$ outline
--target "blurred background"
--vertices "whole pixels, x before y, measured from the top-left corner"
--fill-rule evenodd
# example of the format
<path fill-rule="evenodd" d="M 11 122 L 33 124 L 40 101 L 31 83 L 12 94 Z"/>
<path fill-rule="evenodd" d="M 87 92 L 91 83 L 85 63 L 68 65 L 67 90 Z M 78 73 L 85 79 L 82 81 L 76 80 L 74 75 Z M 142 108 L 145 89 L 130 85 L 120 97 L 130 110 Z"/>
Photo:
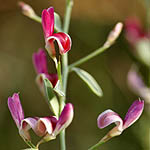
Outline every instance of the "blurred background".
<path fill-rule="evenodd" d="M 0 150 L 18 150 L 27 148 L 23 141 L 20 137 L 16 126 L 10 115 L 7 105 L 7 98 L 15 92 L 19 92 L 21 101 L 23 106 L 26 117 L 33 116 L 46 116 L 51 115 L 51 113 L 35 82 L 36 73 L 32 64 L 32 56 L 33 52 L 37 51 L 39 47 L 44 47 L 44 41 L 42 28 L 40 24 L 22 15 L 20 8 L 17 5 L 18 0 L 0 0 Z M 139 97 L 135 95 L 129 90 L 127 83 L 127 74 L 130 67 L 134 60 L 131 53 L 132 49 L 124 37 L 124 33 L 123 31 L 120 37 L 115 44 L 104 53 L 92 59 L 88 62 L 80 66 L 80 67 L 93 75 L 102 88 L 104 93 L 103 97 L 99 98 L 94 95 L 78 77 L 75 73 L 70 74 L 69 79 L 67 97 L 67 101 L 74 104 L 75 112 L 74 120 L 67 130 L 67 150 L 85 150 L 100 140 L 113 126 L 113 125 L 102 130 L 98 129 L 96 121 L 98 115 L 106 109 L 111 109 L 117 112 L 123 119 L 131 103 Z M 69 33 L 73 41 L 72 49 L 69 53 L 69 64 L 88 54 L 101 46 L 104 42 L 109 32 L 117 22 L 121 21 L 124 22 L 126 18 L 136 15 L 145 27 L 146 12 L 144 7 L 140 0 L 88 0 L 74 0 L 74 4 Z M 100 147 L 101 150 L 127 150 L 148 150 L 149 141 L 148 136 L 148 131 L 144 124 L 149 125 L 147 121 L 145 111 L 141 118 L 132 126 L 128 129 L 120 136 L 112 139 Z M 43 9 L 53 5 L 56 12 L 59 13 L 63 20 L 65 5 L 65 0 L 26 0 L 25 2 L 32 6 L 38 15 L 40 15 Z M 57 136 L 57 139 L 40 146 L 41 150 L 59 150 L 59 139 Z M 54 66 L 53 62 L 49 59 L 49 69 L 51 73 L 55 72 Z M 33 133 L 33 139 L 35 138 Z"/>

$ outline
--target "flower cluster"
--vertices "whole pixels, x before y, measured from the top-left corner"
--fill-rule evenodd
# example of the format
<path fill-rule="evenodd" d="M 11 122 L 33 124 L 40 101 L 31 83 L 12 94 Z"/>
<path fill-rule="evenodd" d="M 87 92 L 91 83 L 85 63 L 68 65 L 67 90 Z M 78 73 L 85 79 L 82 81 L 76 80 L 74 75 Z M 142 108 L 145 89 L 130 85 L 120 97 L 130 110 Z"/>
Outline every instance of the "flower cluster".
<path fill-rule="evenodd" d="M 35 133 L 39 136 L 45 136 L 44 138 L 45 140 L 48 136 L 49 139 L 54 139 L 61 131 L 67 127 L 68 127 L 71 122 L 72 121 L 74 112 L 73 111 L 73 105 L 70 103 L 66 104 L 58 119 L 54 116 L 42 117 L 43 118 L 37 117 L 33 117 L 24 118 L 24 112 L 22 108 L 19 96 L 17 93 L 14 93 L 13 96 L 8 98 L 8 106 L 12 116 L 18 128 L 20 136 L 25 140 L 31 141 L 30 140 L 29 129 L 31 129 L 32 128 Z"/>
<path fill-rule="evenodd" d="M 8 98 L 8 106 L 12 116 L 18 128 L 20 136 L 26 141 L 30 141 L 30 138 L 29 129 L 32 129 L 35 133 L 37 135 L 41 137 L 43 137 L 40 143 L 53 139 L 55 139 L 58 134 L 63 130 L 69 126 L 69 125 L 72 121 L 74 112 L 73 110 L 73 106 L 71 103 L 67 103 L 64 107 L 59 116 L 60 117 L 56 116 L 40 117 L 32 117 L 24 118 L 24 113 L 21 104 L 19 96 L 17 93 L 14 93 L 13 96 Z M 51 58 L 57 60 L 56 57 L 56 53 L 54 41 L 58 42 L 59 52 L 62 55 L 67 52 L 71 49 L 71 39 L 68 34 L 62 32 L 54 33 L 54 11 L 53 7 L 49 7 L 51 8 L 45 9 L 43 10 L 42 15 L 42 26 L 43 28 L 46 48 Z M 58 82 L 58 75 L 56 74 L 49 73 L 48 70 L 47 62 L 46 57 L 46 53 L 43 49 L 39 49 L 39 51 L 33 54 L 33 58 L 32 56 L 34 66 L 37 73 L 37 77 L 36 80 L 39 87 L 43 95 L 45 95 L 44 82 L 43 75 L 46 80 L 47 78 L 53 86 L 52 88 L 56 88 L 55 87 Z M 19 3 L 23 10 L 23 13 L 31 18 L 33 18 L 38 17 L 30 6 L 22 2 Z M 50 106 L 52 102 L 52 100 L 49 103 Z M 55 104 L 52 105 L 54 107 Z M 57 100 L 56 96 L 55 97 Z"/>

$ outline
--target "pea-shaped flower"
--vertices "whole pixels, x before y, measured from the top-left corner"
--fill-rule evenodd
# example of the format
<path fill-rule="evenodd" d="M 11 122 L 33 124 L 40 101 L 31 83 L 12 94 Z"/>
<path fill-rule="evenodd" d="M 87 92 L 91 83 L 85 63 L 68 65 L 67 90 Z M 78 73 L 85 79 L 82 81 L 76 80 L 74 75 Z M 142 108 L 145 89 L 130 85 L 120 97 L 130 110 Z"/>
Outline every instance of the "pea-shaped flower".
<path fill-rule="evenodd" d="M 101 141 L 101 142 L 105 142 L 115 136 L 117 136 L 121 134 L 124 130 L 130 126 L 141 116 L 144 106 L 144 101 L 142 100 L 138 100 L 134 101 L 132 105 L 130 107 L 126 115 L 124 120 L 122 120 L 120 116 L 118 114 L 111 110 L 110 109 L 105 111 L 99 115 L 97 121 L 98 127 L 102 129 L 103 128 L 113 123 L 117 124 L 116 125 L 112 130 L 107 133 Z"/>
<path fill-rule="evenodd" d="M 69 103 L 65 105 L 63 110 L 58 119 L 54 116 L 42 117 L 43 118 L 37 117 L 32 117 L 34 118 L 28 117 L 29 118 L 24 118 L 24 113 L 19 97 L 20 96 L 16 93 L 14 93 L 13 96 L 8 98 L 8 106 L 12 116 L 18 128 L 20 136 L 25 140 L 30 141 L 30 137 L 29 130 L 32 128 L 36 135 L 45 137 L 38 143 L 38 147 L 40 143 L 53 139 L 55 139 L 58 134 L 64 129 L 68 127 L 72 121 L 74 113 L 73 109 L 73 105 L 70 103 Z"/>
<path fill-rule="evenodd" d="M 24 139 L 26 140 L 30 140 L 30 136 L 28 131 L 32 128 L 37 135 L 38 135 L 38 133 L 36 129 L 36 126 L 38 119 L 37 117 L 31 118 L 32 117 L 24 118 L 24 112 L 21 105 L 19 97 L 20 96 L 16 93 L 14 93 L 13 96 L 8 98 L 8 106 L 12 116 L 18 128 L 20 136 Z"/>
<path fill-rule="evenodd" d="M 43 10 L 42 15 L 42 23 L 44 34 L 46 45 L 46 49 L 47 49 L 49 53 L 52 58 L 55 57 L 56 53 L 54 43 L 55 39 L 57 41 L 59 48 L 60 55 L 61 54 L 63 54 L 67 52 L 71 49 L 71 39 L 69 35 L 65 33 L 62 32 L 54 33 L 54 11 L 53 7 L 49 7 L 51 8 L 45 9 Z"/>
<path fill-rule="evenodd" d="M 52 74 L 48 73 L 48 69 L 47 65 L 46 54 L 44 50 L 43 49 L 39 49 L 39 51 L 33 54 L 33 58 L 32 56 L 34 66 L 36 71 L 38 75 L 37 80 L 37 82 L 40 87 L 40 89 L 43 85 L 42 81 L 43 82 L 40 75 L 43 74 L 44 74 L 46 78 L 48 78 L 51 83 L 52 83 L 52 84 L 54 88 L 58 80 L 58 78 L 57 74 Z"/>

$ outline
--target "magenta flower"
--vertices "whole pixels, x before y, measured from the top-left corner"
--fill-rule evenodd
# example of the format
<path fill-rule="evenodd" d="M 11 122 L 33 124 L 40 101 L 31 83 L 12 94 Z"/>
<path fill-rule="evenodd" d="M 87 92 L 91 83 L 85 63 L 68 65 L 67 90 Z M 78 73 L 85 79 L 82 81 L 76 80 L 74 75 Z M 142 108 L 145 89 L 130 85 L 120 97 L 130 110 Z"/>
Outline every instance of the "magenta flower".
<path fill-rule="evenodd" d="M 143 38 L 147 38 L 148 36 L 148 35 L 143 29 L 141 24 L 137 18 L 130 18 L 128 19 L 127 19 L 125 23 L 126 35 L 127 40 L 134 46 L 136 43 L 137 42 Z"/>
<path fill-rule="evenodd" d="M 50 138 L 51 139 L 55 138 L 61 131 L 69 126 L 72 121 L 74 113 L 73 109 L 73 105 L 71 103 L 67 103 L 69 104 L 66 104 L 59 118 L 58 117 L 58 121 L 56 118 L 52 117 L 46 117 L 38 120 L 37 126 L 38 130 L 40 133 L 40 135 L 44 135 L 47 131 L 48 134 L 47 134 L 44 139 Z M 52 126 L 51 130 L 49 130 L 49 126 Z"/>
<path fill-rule="evenodd" d="M 45 39 L 46 44 L 46 48 L 47 48 L 50 55 L 50 56 L 55 57 L 56 53 L 54 43 L 55 39 L 57 41 L 59 48 L 60 55 L 61 54 L 63 54 L 67 52 L 71 49 L 71 39 L 69 35 L 65 33 L 62 32 L 54 33 L 54 11 L 53 7 L 49 7 L 51 8 L 45 9 L 43 10 L 42 15 L 42 23 Z"/>
<path fill-rule="evenodd" d="M 108 132 L 106 136 L 104 136 L 104 138 L 100 141 L 105 142 L 115 136 L 117 136 L 121 134 L 124 130 L 130 126 L 141 116 L 144 106 L 144 101 L 142 100 L 137 100 L 135 101 L 134 101 L 132 105 L 130 107 L 126 115 L 124 120 L 122 120 L 120 116 L 118 114 L 111 110 L 110 109 L 105 111 L 98 116 L 97 123 L 99 128 L 103 128 L 113 123 L 117 124 L 116 125 L 112 130 Z"/>
<path fill-rule="evenodd" d="M 38 75 L 43 74 L 44 74 L 46 78 L 48 78 L 51 83 L 52 83 L 52 84 L 54 88 L 58 80 L 58 78 L 57 74 L 52 74 L 48 73 L 48 69 L 47 65 L 46 54 L 44 50 L 43 49 L 39 49 L 39 50 L 38 52 L 33 54 L 33 58 L 32 56 L 34 66 L 36 71 Z M 38 84 L 41 84 L 39 85 L 43 84 L 43 82 L 40 76 L 38 76 L 37 80 Z"/>
<path fill-rule="evenodd" d="M 31 127 L 38 136 L 38 133 L 36 129 L 36 126 L 38 119 L 37 117 L 33 118 L 29 117 L 30 118 L 24 118 L 24 113 L 20 102 L 19 95 L 16 93 L 14 93 L 13 96 L 8 98 L 8 106 L 12 116 L 18 128 L 20 136 L 24 138 L 22 139 L 30 140 L 29 129 L 31 129 Z"/>
<path fill-rule="evenodd" d="M 66 104 L 58 120 L 57 120 L 55 116 L 50 116 L 41 118 L 37 117 L 31 118 L 32 117 L 24 118 L 24 113 L 20 102 L 19 95 L 16 93 L 14 93 L 13 96 L 8 98 L 8 106 L 12 116 L 18 128 L 20 136 L 24 139 L 26 140 L 30 140 L 29 128 L 30 129 L 32 128 L 35 133 L 39 136 L 46 136 L 44 139 L 51 137 L 51 139 L 54 139 L 61 131 L 69 126 L 72 121 L 74 112 L 73 111 L 73 105 L 70 103 Z"/>

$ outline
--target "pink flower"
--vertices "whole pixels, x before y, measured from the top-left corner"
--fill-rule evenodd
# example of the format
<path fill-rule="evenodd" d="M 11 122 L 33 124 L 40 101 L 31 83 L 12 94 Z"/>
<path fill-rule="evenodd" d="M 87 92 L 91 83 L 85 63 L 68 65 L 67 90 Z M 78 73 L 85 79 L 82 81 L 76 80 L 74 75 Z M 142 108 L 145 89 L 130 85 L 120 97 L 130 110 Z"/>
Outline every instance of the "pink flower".
<path fill-rule="evenodd" d="M 127 19 L 125 23 L 126 37 L 129 42 L 134 46 L 136 43 L 137 42 L 142 39 L 145 38 L 149 37 L 148 36 L 148 35 L 149 34 L 144 31 L 140 22 L 137 18 L 130 18 L 128 19 Z"/>
<path fill-rule="evenodd" d="M 33 58 L 32 56 L 34 66 L 36 71 L 38 75 L 43 74 L 44 74 L 46 78 L 48 78 L 51 83 L 52 83 L 52 84 L 54 88 L 58 80 L 58 78 L 57 74 L 52 74 L 48 73 L 48 69 L 47 65 L 46 54 L 44 50 L 43 49 L 39 49 L 39 50 L 38 52 L 33 54 Z M 39 85 L 43 84 L 43 82 L 40 76 L 38 76 L 37 81 Z"/>
<path fill-rule="evenodd" d="M 110 109 L 105 111 L 98 116 L 97 123 L 99 128 L 103 128 L 113 123 L 117 124 L 116 125 L 112 130 L 108 132 L 106 136 L 104 136 L 104 138 L 100 141 L 105 142 L 111 138 L 115 136 L 117 136 L 121 134 L 124 130 L 130 126 L 137 120 L 138 120 L 142 113 L 144 106 L 144 101 L 142 100 L 137 100 L 135 101 L 134 101 L 132 105 L 130 107 L 126 115 L 124 120 L 122 120 L 120 116 L 118 114 L 111 110 Z"/>
<path fill-rule="evenodd" d="M 18 128 L 19 132 L 19 133 L 24 139 L 29 140 L 30 140 L 29 129 L 31 129 L 32 128 L 36 134 L 38 134 L 36 128 L 36 124 L 38 119 L 37 117 L 33 118 L 29 117 L 28 118 L 24 118 L 24 113 L 20 102 L 19 95 L 16 93 L 14 93 L 13 96 L 8 98 L 8 106 L 12 116 Z"/>
<path fill-rule="evenodd" d="M 145 100 L 146 103 L 150 104 L 150 88 L 146 86 L 143 80 L 142 79 L 142 78 L 139 73 L 138 73 L 136 68 L 135 67 L 131 67 L 131 68 L 128 73 L 127 80 L 129 88 L 137 95 L 141 97 Z"/>
<path fill-rule="evenodd" d="M 50 116 L 41 118 L 37 117 L 31 118 L 32 117 L 24 118 L 24 113 L 20 102 L 19 95 L 16 93 L 14 93 L 13 96 L 8 98 L 8 106 L 12 116 L 18 128 L 19 132 L 19 133 L 23 139 L 30 140 L 29 129 L 31 129 L 32 128 L 35 133 L 39 136 L 47 136 L 52 138 L 50 139 L 54 139 L 61 131 L 69 126 L 72 121 L 74 112 L 73 111 L 73 105 L 70 103 L 66 104 L 60 116 L 57 120 L 55 116 Z"/>
<path fill-rule="evenodd" d="M 54 11 L 53 7 L 49 7 L 51 8 L 45 9 L 43 10 L 42 15 L 42 23 L 45 39 L 46 44 L 46 48 L 48 51 L 50 55 L 50 56 L 55 57 L 56 53 L 54 43 L 55 39 L 57 41 L 59 48 L 60 55 L 61 54 L 63 54 L 67 52 L 71 49 L 71 39 L 68 34 L 62 32 L 54 33 Z"/>
<path fill-rule="evenodd" d="M 69 126 L 72 121 L 74 113 L 73 109 L 73 105 L 71 103 L 67 103 L 69 104 L 66 104 L 59 118 L 58 117 L 58 121 L 55 117 L 55 120 L 53 116 L 53 118 L 48 118 L 46 117 L 38 120 L 37 127 L 39 130 L 41 135 L 44 135 L 47 130 L 47 133 L 49 134 L 46 135 L 44 139 L 51 138 L 55 138 L 61 131 Z M 52 130 L 49 130 L 49 126 L 52 126 Z"/>

